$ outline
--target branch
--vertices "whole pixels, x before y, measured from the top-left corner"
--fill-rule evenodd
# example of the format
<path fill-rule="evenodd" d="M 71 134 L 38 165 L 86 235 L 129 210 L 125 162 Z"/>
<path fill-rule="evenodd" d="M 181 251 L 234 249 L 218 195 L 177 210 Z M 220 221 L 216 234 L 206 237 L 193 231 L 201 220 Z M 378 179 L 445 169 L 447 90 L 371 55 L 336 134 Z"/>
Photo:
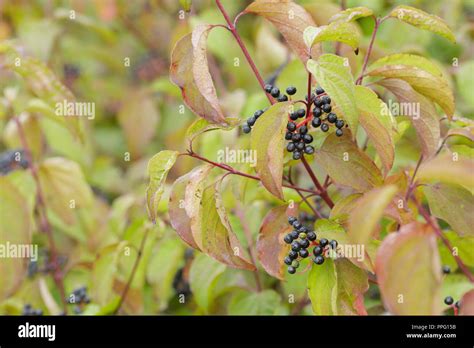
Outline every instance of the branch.
<path fill-rule="evenodd" d="M 442 241 L 445 245 L 450 251 L 452 254 L 453 247 L 448 239 L 444 235 L 439 226 L 436 219 L 437 218 L 433 219 L 430 215 L 418 201 L 415 197 L 412 197 L 413 202 L 415 203 L 420 213 L 426 221 L 433 229 L 437 235 Z M 453 255 L 454 258 L 458 266 L 468 279 L 472 283 L 474 283 L 474 278 L 473 274 L 469 270 L 467 266 L 466 266 L 458 255 Z"/>
<path fill-rule="evenodd" d="M 327 193 L 327 192 L 322 186 L 319 182 L 317 178 L 309 164 L 306 160 L 305 156 L 303 155 L 301 159 L 304 165 L 314 184 L 319 191 L 321 197 L 331 209 L 334 205 L 334 203 Z"/>
<path fill-rule="evenodd" d="M 146 243 L 147 237 L 150 229 L 147 227 L 146 229 L 138 251 L 137 257 L 134 264 L 128 280 L 125 287 L 122 292 L 119 302 L 116 308 L 113 313 L 115 315 L 118 313 L 123 304 L 125 300 L 132 283 L 142 256 L 144 247 Z"/>
<path fill-rule="evenodd" d="M 253 180 L 262 181 L 259 177 L 239 171 L 232 167 L 226 164 L 215 162 L 199 155 L 190 150 L 186 153 L 182 153 L 181 155 L 186 155 L 195 158 L 213 165 L 213 166 L 218 167 L 227 171 L 233 174 L 245 177 Z M 303 188 L 288 184 L 283 184 L 282 186 L 292 189 L 310 193 L 320 195 L 320 192 Z"/>
<path fill-rule="evenodd" d="M 236 40 L 242 51 L 253 72 L 259 83 L 262 89 L 264 90 L 265 84 L 259 72 L 248 51 L 239 34 L 238 33 L 234 24 L 230 19 L 226 11 L 219 0 L 216 0 L 216 3 L 225 20 L 227 24 L 229 29 Z M 271 95 L 265 92 L 268 99 L 271 104 L 275 104 L 275 100 L 271 96 Z M 239 15 L 236 19 L 238 19 Z"/>
<path fill-rule="evenodd" d="M 12 117 L 17 126 L 19 137 L 25 152 L 27 159 L 28 167 L 31 172 L 37 188 L 36 195 L 39 223 L 41 230 L 47 235 L 49 246 L 51 259 L 51 263 L 53 267 L 53 278 L 56 285 L 59 290 L 64 311 L 67 315 L 67 304 L 62 272 L 60 268 L 60 264 L 58 260 L 58 255 L 52 231 L 52 228 L 47 216 L 47 209 L 41 185 L 37 168 L 34 162 L 31 150 L 27 142 L 25 134 L 21 123 L 17 117 Z"/>
<path fill-rule="evenodd" d="M 367 68 L 369 58 L 373 48 L 373 46 L 378 29 L 382 21 L 377 18 L 374 16 L 373 18 L 375 23 L 374 28 L 367 52 L 364 61 L 361 73 L 356 82 L 357 86 L 358 85 L 362 84 L 366 68 Z"/>

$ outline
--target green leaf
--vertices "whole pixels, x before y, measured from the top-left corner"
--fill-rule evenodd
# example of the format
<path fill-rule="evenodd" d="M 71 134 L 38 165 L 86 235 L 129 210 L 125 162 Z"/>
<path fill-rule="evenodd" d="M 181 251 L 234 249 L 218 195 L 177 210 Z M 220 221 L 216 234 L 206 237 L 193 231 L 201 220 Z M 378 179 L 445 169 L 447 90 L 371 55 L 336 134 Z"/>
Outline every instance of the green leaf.
<path fill-rule="evenodd" d="M 310 14 L 302 7 L 294 2 L 286 1 L 283 2 L 271 0 L 259 0 L 251 3 L 244 11 L 244 13 L 253 13 L 263 17 L 272 23 L 278 30 L 303 62 L 307 61 L 310 55 L 303 39 L 303 31 L 309 26 L 316 26 Z M 320 47 L 316 47 L 317 51 L 312 51 L 312 56 L 317 57 L 320 53 Z"/>
<path fill-rule="evenodd" d="M 358 121 L 358 114 L 356 108 L 355 87 L 352 75 L 349 67 L 344 58 L 330 54 L 324 54 L 316 61 L 312 60 L 308 60 L 307 64 L 307 68 L 315 77 L 317 82 L 328 94 L 340 110 L 344 119 L 351 129 L 354 138 L 357 131 Z"/>
<path fill-rule="evenodd" d="M 202 197 L 202 185 L 201 183 L 213 167 L 209 165 L 204 165 L 195 168 L 190 172 L 178 178 L 173 185 L 171 190 L 168 209 L 170 218 L 171 225 L 183 241 L 193 248 L 201 250 L 201 246 L 197 244 L 194 238 L 191 227 L 191 216 L 194 214 L 189 206 L 196 200 L 199 206 L 198 198 Z M 194 193 L 198 192 L 197 185 L 200 185 L 200 190 L 197 198 Z M 194 186 L 190 186 L 192 182 Z"/>
<path fill-rule="evenodd" d="M 228 315 L 276 315 L 281 309 L 281 299 L 279 294 L 273 290 L 264 290 L 264 291 L 256 293 L 241 292 L 234 297 L 230 303 L 228 309 Z"/>
<path fill-rule="evenodd" d="M 376 83 L 386 88 L 396 96 L 400 105 L 410 105 L 419 107 L 419 114 L 401 115 L 402 116 L 408 116 L 416 131 L 422 150 L 425 159 L 432 157 L 436 152 L 438 148 L 440 139 L 440 131 L 439 118 L 434 105 L 431 101 L 415 91 L 407 82 L 399 79 L 384 79 Z M 417 110 L 412 107 L 412 114 Z"/>
<path fill-rule="evenodd" d="M 337 315 L 337 294 L 338 294 L 336 269 L 334 261 L 328 257 L 322 265 L 313 265 L 308 277 L 308 293 L 311 300 L 313 310 L 315 314 L 322 315 Z"/>
<path fill-rule="evenodd" d="M 367 192 L 359 199 L 357 201 L 356 207 L 351 211 L 348 224 L 349 226 L 348 234 L 350 239 L 353 243 L 365 245 L 374 234 L 379 223 L 383 215 L 385 210 L 399 189 L 394 185 L 389 185 L 383 187 L 375 188 Z"/>
<path fill-rule="evenodd" d="M 206 41 L 210 31 L 215 26 L 209 25 L 199 25 L 194 29 L 192 33 L 186 35 L 177 42 L 172 52 L 171 57 L 170 79 L 174 83 L 181 89 L 182 95 L 185 102 L 194 113 L 212 123 L 225 124 L 225 119 L 220 106 L 215 87 L 210 74 L 208 65 L 207 56 Z"/>
<path fill-rule="evenodd" d="M 190 145 L 196 137 L 205 132 L 219 129 L 226 130 L 232 130 L 240 123 L 240 119 L 235 117 L 225 117 L 226 124 L 219 124 L 211 123 L 205 119 L 197 119 L 187 128 L 185 138 Z"/>
<path fill-rule="evenodd" d="M 460 237 L 456 232 L 447 230 L 449 231 L 443 231 L 444 236 L 450 242 L 453 249 L 451 250 L 447 248 L 441 240 L 438 240 L 440 254 L 443 265 L 449 265 L 453 273 L 458 267 L 457 263 L 454 257 L 456 254 L 467 265 L 474 268 L 474 255 L 471 250 L 474 250 L 474 237 L 468 236 Z"/>
<path fill-rule="evenodd" d="M 93 265 L 91 276 L 91 282 L 94 286 L 92 288 L 92 297 L 97 304 L 104 305 L 108 304 L 113 298 L 115 294 L 113 290 L 114 283 L 118 270 L 118 264 L 119 258 L 124 249 L 127 244 L 127 242 L 118 243 L 112 244 L 100 250 Z"/>
<path fill-rule="evenodd" d="M 184 11 L 189 12 L 191 9 L 192 4 L 192 0 L 180 0 L 180 4 L 182 7 Z"/>
<path fill-rule="evenodd" d="M 255 270 L 255 266 L 247 258 L 243 249 L 233 231 L 228 219 L 219 190 L 220 188 L 220 180 L 215 184 L 211 184 L 202 191 L 202 198 L 200 202 L 201 210 L 197 215 L 191 217 L 191 222 L 193 226 L 194 218 L 199 219 L 197 226 L 200 229 L 196 231 L 192 225 L 193 233 L 194 237 L 198 245 L 202 245 L 202 250 L 219 261 L 231 267 L 250 270 Z"/>
<path fill-rule="evenodd" d="M 474 84 L 474 61 L 472 59 L 461 63 L 456 72 L 456 84 L 458 93 L 461 95 L 462 99 L 466 102 L 472 112 L 474 108 L 474 97 L 472 93 L 471 88 Z"/>
<path fill-rule="evenodd" d="M 285 141 L 284 136 L 286 130 L 289 102 L 273 104 L 269 109 L 262 114 L 255 125 L 251 133 L 251 150 L 256 152 L 257 163 L 256 170 L 260 177 L 263 185 L 270 193 L 283 200 L 282 183 L 283 165 L 284 153 L 283 149 Z"/>
<path fill-rule="evenodd" d="M 363 86 L 356 86 L 355 92 L 357 103 L 357 108 L 360 114 L 359 121 L 369 137 L 373 142 L 384 168 L 386 175 L 392 167 L 395 155 L 394 132 L 394 128 L 396 131 L 396 121 L 394 120 L 388 107 L 383 101 L 378 98 L 375 92 L 368 88 Z"/>
<path fill-rule="evenodd" d="M 416 222 L 402 226 L 398 233 L 392 233 L 384 239 L 377 253 L 376 264 L 376 273 L 385 308 L 391 313 L 397 315 L 439 315 L 442 310 L 442 300 L 440 296 L 441 276 L 441 266 L 436 243 L 436 235 L 429 226 Z"/>
<path fill-rule="evenodd" d="M 367 272 L 357 267 L 348 260 L 342 258 L 335 261 L 337 276 L 337 286 L 338 290 L 337 301 L 337 315 L 368 315 L 364 305 L 364 294 L 369 288 Z"/>
<path fill-rule="evenodd" d="M 360 150 L 347 134 L 339 138 L 334 134 L 330 134 L 326 139 L 321 147 L 316 153 L 315 160 L 328 174 L 336 184 L 351 187 L 357 191 L 362 192 L 366 191 L 374 187 L 382 184 L 382 176 L 380 171 L 366 154 Z"/>
<path fill-rule="evenodd" d="M 51 108 L 55 108 L 60 104 L 67 102 L 75 102 L 74 96 L 68 88 L 62 84 L 60 80 L 44 63 L 37 59 L 30 57 L 23 56 L 10 44 L 5 42 L 0 45 L 0 54 L 6 54 L 6 62 L 4 66 L 18 73 L 25 81 L 31 92 Z M 49 109 L 45 114 L 49 117 L 60 123 L 65 124 L 72 134 L 82 140 L 84 136 L 83 131 L 83 126 L 79 116 L 65 117 L 54 112 L 54 116 Z M 43 104 L 42 109 L 47 109 Z"/>
<path fill-rule="evenodd" d="M 33 222 L 32 218 L 33 214 L 32 207 L 22 193 L 10 180 L 9 176 L 0 176 L 0 244 L 2 251 L 2 256 L 0 264 L 0 302 L 12 295 L 21 284 L 26 274 L 26 269 L 24 265 L 25 259 L 18 257 L 8 257 L 9 245 L 27 245 L 31 243 L 31 234 L 33 226 Z"/>
<path fill-rule="evenodd" d="M 72 224 L 76 223 L 76 214 L 77 209 L 90 208 L 93 202 L 93 194 L 85 179 L 80 167 L 75 162 L 59 157 L 48 158 L 39 165 L 39 178 L 43 191 L 46 206 L 61 218 L 65 223 Z"/>
<path fill-rule="evenodd" d="M 395 8 L 390 12 L 388 16 L 392 17 L 421 29 L 428 30 L 446 38 L 452 42 L 456 42 L 455 37 L 451 30 L 443 19 L 439 17 L 425 12 L 419 9 L 409 6 L 404 5 L 400 5 Z"/>
<path fill-rule="evenodd" d="M 127 96 L 121 106 L 117 116 L 120 125 L 123 130 L 127 144 L 127 148 L 133 157 L 138 157 L 145 152 L 156 133 L 156 128 L 160 118 L 160 114 L 155 106 L 155 102 L 151 94 L 144 90 L 133 90 L 126 93 Z"/>
<path fill-rule="evenodd" d="M 288 216 L 297 216 L 297 205 L 295 204 L 292 209 L 287 205 L 279 206 L 274 208 L 268 212 L 263 221 L 261 226 L 257 243 L 257 255 L 258 259 L 267 273 L 279 279 L 284 279 L 284 269 L 285 269 L 283 261 L 289 250 L 288 245 L 283 240 L 285 233 L 289 233 L 292 229 L 288 222 Z"/>
<path fill-rule="evenodd" d="M 349 22 L 354 21 L 360 18 L 371 16 L 373 15 L 373 11 L 370 9 L 366 7 L 355 7 L 353 8 L 349 8 L 342 11 L 332 16 L 329 20 L 330 23 L 335 22 L 341 22 L 339 21 Z"/>
<path fill-rule="evenodd" d="M 404 80 L 415 90 L 438 104 L 446 113 L 450 119 L 455 112 L 454 96 L 446 80 L 442 77 L 437 76 L 415 66 L 397 64 L 399 65 L 385 65 L 368 72 L 368 75 L 373 76 L 382 76 L 386 78 L 392 78 Z"/>
<path fill-rule="evenodd" d="M 200 254 L 195 257 L 192 263 L 189 276 L 189 281 L 196 303 L 207 313 L 209 312 L 213 304 L 214 294 L 214 290 L 218 280 L 218 278 L 226 269 L 225 265 L 216 261 L 204 254 Z"/>
<path fill-rule="evenodd" d="M 395 54 L 392 54 L 381 58 L 372 63 L 368 68 L 368 72 L 385 66 L 402 65 L 406 65 L 415 67 L 423 70 L 437 77 L 443 78 L 443 79 L 447 84 L 447 80 L 444 78 L 443 73 L 437 64 L 426 58 L 418 55 L 405 53 L 399 53 Z"/>
<path fill-rule="evenodd" d="M 451 226 L 453 230 L 461 236 L 470 235 L 474 235 L 474 215 L 472 214 L 474 211 L 474 201 L 471 192 L 458 185 L 445 184 L 439 183 L 440 184 L 422 186 L 429 204 L 431 213 L 435 216 L 444 220 Z"/>
<path fill-rule="evenodd" d="M 148 282 L 154 287 L 154 299 L 158 304 L 159 311 L 166 310 L 168 302 L 174 294 L 173 284 L 177 271 L 183 265 L 185 249 L 183 244 L 176 238 L 169 238 L 158 243 L 147 267 L 146 277 Z"/>
<path fill-rule="evenodd" d="M 350 23 L 342 22 L 334 22 L 327 25 L 317 27 L 311 26 L 307 27 L 304 32 L 303 35 L 306 45 L 310 48 L 316 43 L 328 41 L 335 41 L 343 43 L 348 45 L 355 49 L 359 46 L 360 39 L 358 33 Z"/>
<path fill-rule="evenodd" d="M 474 189 L 474 182 L 472 174 L 474 171 L 474 160 L 459 156 L 458 158 L 453 152 L 453 156 L 448 154 L 440 155 L 422 164 L 417 174 L 417 180 L 422 183 L 439 182 L 443 183 L 460 185 L 468 190 L 472 193 Z"/>
<path fill-rule="evenodd" d="M 153 156 L 149 161 L 147 170 L 150 180 L 146 190 L 147 204 L 147 208 L 150 219 L 154 222 L 157 216 L 158 205 L 160 201 L 163 191 L 163 185 L 166 179 L 168 173 L 176 161 L 178 154 L 176 151 L 164 150 Z"/>

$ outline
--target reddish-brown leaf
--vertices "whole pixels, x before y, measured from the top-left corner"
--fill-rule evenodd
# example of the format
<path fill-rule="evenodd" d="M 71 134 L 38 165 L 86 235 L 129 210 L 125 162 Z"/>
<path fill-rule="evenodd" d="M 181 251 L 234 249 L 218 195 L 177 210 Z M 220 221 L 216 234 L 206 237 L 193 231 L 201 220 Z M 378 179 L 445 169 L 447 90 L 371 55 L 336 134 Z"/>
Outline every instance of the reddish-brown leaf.
<path fill-rule="evenodd" d="M 304 41 L 303 37 L 303 33 L 306 28 L 310 26 L 316 26 L 310 14 L 302 7 L 288 0 L 257 0 L 252 3 L 246 8 L 244 12 L 249 13 L 254 13 L 263 17 L 270 21 L 279 31 L 291 47 L 298 55 L 304 63 L 309 59 L 309 50 Z M 312 52 L 313 59 L 317 57 L 320 53 L 320 45 L 314 45 Z"/>
<path fill-rule="evenodd" d="M 375 269 L 385 308 L 394 315 L 436 315 L 442 312 L 440 288 L 442 280 L 440 258 L 438 252 L 435 234 L 430 226 L 416 222 L 403 226 L 398 233 L 393 233 L 386 237 L 379 248 L 377 253 Z"/>
<path fill-rule="evenodd" d="M 178 41 L 173 50 L 171 57 L 170 78 L 181 89 L 184 101 L 190 108 L 196 114 L 212 123 L 226 124 L 225 119 L 221 109 L 212 78 L 210 74 L 207 59 L 206 39 L 210 31 L 214 26 L 210 25 L 199 25 L 194 29 L 192 33 L 188 34 Z"/>
<path fill-rule="evenodd" d="M 284 243 L 283 238 L 284 234 L 291 231 L 291 227 L 288 223 L 288 216 L 294 216 L 297 212 L 297 206 L 295 205 L 291 208 L 287 205 L 283 205 L 272 209 L 265 217 L 261 226 L 259 236 L 257 243 L 257 256 L 263 267 L 270 275 L 280 279 L 284 279 L 284 265 L 283 260 L 288 250 L 288 245 Z"/>
<path fill-rule="evenodd" d="M 460 310 L 459 313 L 461 315 L 470 315 L 470 316 L 474 315 L 474 289 L 473 289 L 464 294 L 460 302 L 461 304 Z"/>

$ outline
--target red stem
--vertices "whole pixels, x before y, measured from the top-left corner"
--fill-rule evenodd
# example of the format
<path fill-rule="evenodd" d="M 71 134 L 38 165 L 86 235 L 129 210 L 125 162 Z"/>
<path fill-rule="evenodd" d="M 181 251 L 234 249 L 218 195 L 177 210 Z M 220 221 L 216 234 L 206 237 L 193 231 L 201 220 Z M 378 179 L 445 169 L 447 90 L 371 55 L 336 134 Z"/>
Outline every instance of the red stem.
<path fill-rule="evenodd" d="M 245 177 L 253 180 L 262 181 L 259 177 L 239 171 L 228 165 L 221 163 L 215 162 L 199 155 L 196 153 L 190 151 L 181 155 L 186 155 L 200 160 L 208 163 L 225 170 L 233 174 Z M 306 192 L 318 195 L 320 195 L 320 192 L 312 190 L 306 189 L 289 184 L 284 184 L 281 186 L 293 189 L 299 191 Z"/>
<path fill-rule="evenodd" d="M 335 205 L 325 190 L 319 182 L 317 178 L 309 164 L 304 156 L 302 156 L 301 160 L 305 167 L 313 182 L 316 187 L 320 192 L 320 194 L 321 198 L 325 201 L 330 208 L 331 208 Z"/>
<path fill-rule="evenodd" d="M 37 206 L 40 223 L 39 222 L 40 227 L 47 236 L 48 240 L 51 258 L 51 263 L 53 267 L 53 278 L 56 285 L 59 290 L 64 311 L 67 315 L 67 306 L 65 290 L 63 280 L 63 275 L 59 265 L 57 249 L 54 240 L 52 232 L 52 228 L 47 217 L 47 212 L 46 205 L 41 185 L 37 168 L 34 162 L 31 150 L 27 142 L 25 134 L 21 123 L 17 117 L 12 117 L 17 126 L 19 137 L 26 155 L 29 168 L 31 172 L 37 188 L 36 195 L 38 205 Z"/>
<path fill-rule="evenodd" d="M 238 33 L 234 24 L 229 17 L 227 13 L 221 3 L 220 0 L 216 0 L 216 3 L 225 20 L 227 24 L 229 29 L 236 40 L 242 51 L 253 72 L 257 79 L 262 89 L 264 90 L 265 83 L 259 72 L 248 51 L 239 34 Z M 268 99 L 271 104 L 275 104 L 275 100 L 271 96 L 271 95 L 265 92 Z"/>
<path fill-rule="evenodd" d="M 448 249 L 452 252 L 453 248 L 449 240 L 445 237 L 440 228 L 436 220 L 431 217 L 430 215 L 417 200 L 415 197 L 412 197 L 413 202 L 415 203 L 420 213 L 426 221 L 433 229 L 437 235 L 442 241 Z M 463 262 L 458 255 L 453 255 L 454 258 L 458 266 L 468 279 L 472 283 L 474 283 L 474 275 L 470 272 L 468 268 Z"/>
<path fill-rule="evenodd" d="M 357 85 L 363 84 L 362 83 L 364 77 L 365 71 L 367 67 L 370 55 L 372 51 L 375 39 L 379 26 L 381 22 L 378 18 L 374 17 L 373 16 L 375 23 L 374 28 L 366 55 L 364 61 L 361 73 L 359 77 L 356 82 Z"/>

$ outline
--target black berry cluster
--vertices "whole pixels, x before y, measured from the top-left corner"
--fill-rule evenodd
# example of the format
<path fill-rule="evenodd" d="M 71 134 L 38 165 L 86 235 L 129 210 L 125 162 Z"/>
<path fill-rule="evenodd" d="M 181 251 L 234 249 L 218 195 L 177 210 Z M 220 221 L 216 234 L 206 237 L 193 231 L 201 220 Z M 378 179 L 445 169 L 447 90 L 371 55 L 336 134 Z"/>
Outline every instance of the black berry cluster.
<path fill-rule="evenodd" d="M 278 87 L 268 84 L 265 87 L 265 91 L 271 95 L 272 97 L 276 98 L 278 102 L 284 102 L 289 100 L 289 96 L 294 95 L 297 91 L 295 87 L 291 86 L 286 89 L 286 94 L 281 94 L 280 90 Z M 242 129 L 244 133 L 250 133 L 252 128 L 260 116 L 264 113 L 265 109 L 261 109 L 256 111 L 252 116 L 248 118 Z"/>
<path fill-rule="evenodd" d="M 43 311 L 40 309 L 35 309 L 29 304 L 25 304 L 23 308 L 22 315 L 27 316 L 41 316 L 43 315 Z"/>
<path fill-rule="evenodd" d="M 74 304 L 75 305 L 74 309 L 74 313 L 79 315 L 82 311 L 82 307 L 84 304 L 88 304 L 91 302 L 90 298 L 87 293 L 87 287 L 86 289 L 85 285 L 74 290 L 71 295 L 67 298 L 67 302 L 70 304 Z"/>
<path fill-rule="evenodd" d="M 302 157 L 303 153 L 310 154 L 314 154 L 314 147 L 310 145 L 313 141 L 312 135 L 308 134 L 308 126 L 305 124 L 298 126 L 295 121 L 299 118 L 303 118 L 306 114 L 306 111 L 303 109 L 299 109 L 289 115 L 291 120 L 287 123 L 287 131 L 285 135 L 285 139 L 289 141 L 286 148 L 288 152 L 293 152 L 293 160 L 297 160 Z"/>
<path fill-rule="evenodd" d="M 324 263 L 324 251 L 328 248 L 336 249 L 338 244 L 336 240 L 331 240 L 330 242 L 324 238 L 318 240 L 315 232 L 310 230 L 306 227 L 295 217 L 292 216 L 288 218 L 288 223 L 295 229 L 284 236 L 284 242 L 290 245 L 291 247 L 289 254 L 285 257 L 284 262 L 288 267 L 288 273 L 294 274 L 299 266 L 298 258 L 306 258 L 311 254 L 308 250 L 309 246 L 314 246 L 312 252 L 314 256 L 313 261 L 316 264 L 320 265 Z"/>
<path fill-rule="evenodd" d="M 331 99 L 325 92 L 321 87 L 317 87 L 315 91 L 312 95 L 311 101 L 314 105 L 312 112 L 313 117 L 312 122 L 312 126 L 316 128 L 320 127 L 323 132 L 328 132 L 330 124 L 334 124 L 337 128 L 335 132 L 337 136 L 342 136 L 343 132 L 342 128 L 343 128 L 345 124 L 343 120 L 339 120 L 336 114 L 332 112 Z"/>

